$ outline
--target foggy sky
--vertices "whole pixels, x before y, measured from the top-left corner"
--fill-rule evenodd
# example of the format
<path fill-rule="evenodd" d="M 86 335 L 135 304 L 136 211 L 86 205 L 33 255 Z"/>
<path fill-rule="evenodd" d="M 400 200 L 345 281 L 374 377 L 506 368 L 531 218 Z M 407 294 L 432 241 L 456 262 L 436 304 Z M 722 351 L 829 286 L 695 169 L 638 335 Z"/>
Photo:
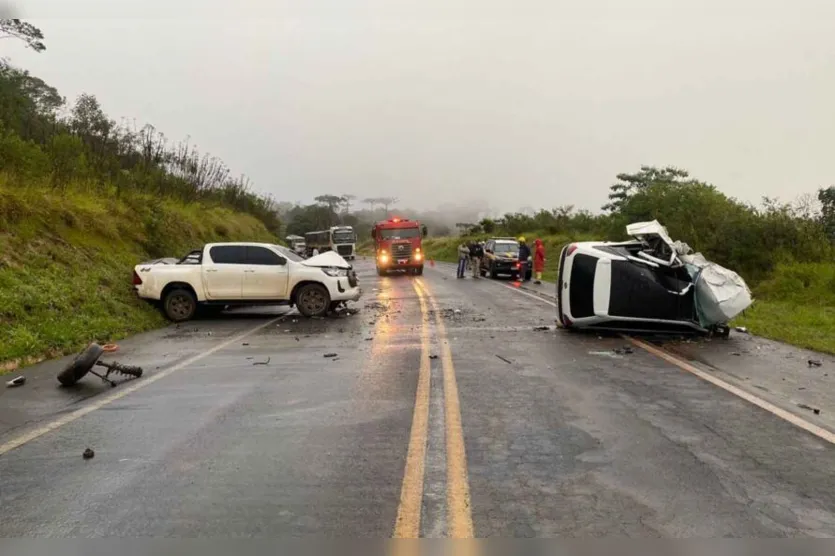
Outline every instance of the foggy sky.
<path fill-rule="evenodd" d="M 259 190 L 273 193 L 278 200 L 307 201 L 322 193 L 400 197 L 401 205 L 430 208 L 480 200 L 499 213 L 527 206 L 573 205 L 598 210 L 616 173 L 636 170 L 643 164 L 680 166 L 737 198 L 754 201 L 765 195 L 790 199 L 835 181 L 835 1 L 703 0 L 699 3 L 668 0 L 432 1 L 415 2 L 330 0 L 221 2 L 217 0 L 26 0 L 15 7 L 45 32 L 48 51 L 39 55 L 4 40 L 0 52 L 57 87 L 70 101 L 84 91 L 95 94 L 111 117 L 151 123 L 173 140 L 189 136 L 201 149 L 221 157 L 235 172 L 249 175 Z"/>

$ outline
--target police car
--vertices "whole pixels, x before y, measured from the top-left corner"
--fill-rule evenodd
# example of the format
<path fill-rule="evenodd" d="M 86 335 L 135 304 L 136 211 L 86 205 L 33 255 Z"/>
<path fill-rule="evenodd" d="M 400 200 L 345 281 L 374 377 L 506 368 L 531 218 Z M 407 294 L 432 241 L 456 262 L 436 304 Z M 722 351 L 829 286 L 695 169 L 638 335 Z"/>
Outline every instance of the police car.
<path fill-rule="evenodd" d="M 520 265 L 518 260 L 519 246 L 519 242 L 513 238 L 498 237 L 488 239 L 484 246 L 484 256 L 482 257 L 480 273 L 482 277 L 488 275 L 494 279 L 501 275 L 508 275 L 513 279 L 519 279 Z"/>

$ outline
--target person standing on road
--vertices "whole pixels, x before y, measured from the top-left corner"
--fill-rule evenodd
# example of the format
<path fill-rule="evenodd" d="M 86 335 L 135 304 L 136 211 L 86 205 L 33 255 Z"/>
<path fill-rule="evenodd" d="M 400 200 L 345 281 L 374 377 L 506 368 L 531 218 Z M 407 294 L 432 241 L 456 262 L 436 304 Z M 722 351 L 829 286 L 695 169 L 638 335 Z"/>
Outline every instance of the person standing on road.
<path fill-rule="evenodd" d="M 470 251 L 468 245 L 463 241 L 458 247 L 458 259 L 457 278 L 462 279 L 465 277 L 465 274 L 469 257 L 470 257 Z"/>
<path fill-rule="evenodd" d="M 481 265 L 481 259 L 483 256 L 483 248 L 480 244 L 476 242 L 472 242 L 470 248 L 470 257 L 472 268 L 473 274 L 473 278 L 479 278 L 480 269 Z"/>
<path fill-rule="evenodd" d="M 542 274 L 544 270 L 546 258 L 545 257 L 545 249 L 542 240 L 537 238 L 535 241 L 535 248 L 533 260 L 533 267 L 535 274 L 535 284 L 539 285 L 541 282 Z"/>
<path fill-rule="evenodd" d="M 525 237 L 518 237 L 519 245 L 519 253 L 518 257 L 520 268 L 519 277 L 520 281 L 527 281 L 528 279 L 527 272 L 530 264 L 531 252 L 529 247 L 527 246 Z"/>

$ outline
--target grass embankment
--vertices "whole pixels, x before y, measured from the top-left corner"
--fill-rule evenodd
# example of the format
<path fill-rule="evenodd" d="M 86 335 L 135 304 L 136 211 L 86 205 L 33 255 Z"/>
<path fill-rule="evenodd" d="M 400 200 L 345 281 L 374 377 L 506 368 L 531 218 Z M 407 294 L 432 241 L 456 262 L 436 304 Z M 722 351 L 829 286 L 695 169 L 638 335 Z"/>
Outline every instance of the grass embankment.
<path fill-rule="evenodd" d="M 770 278 L 754 286 L 756 302 L 743 316 L 736 320 L 734 324 L 747 327 L 755 334 L 817 351 L 835 354 L 835 264 L 802 264 L 779 265 Z"/>
<path fill-rule="evenodd" d="M 226 209 L 138 195 L 118 198 L 110 194 L 94 193 L 76 187 L 59 194 L 42 187 L 18 188 L 0 174 L 0 373 L 46 358 L 74 352 L 90 341 L 111 341 L 165 324 L 159 312 L 135 298 L 131 282 L 132 267 L 142 261 L 159 256 L 178 256 L 209 241 L 275 240 L 258 219 Z"/>
<path fill-rule="evenodd" d="M 756 302 L 743 316 L 735 320 L 733 324 L 748 327 L 753 334 L 826 353 L 835 354 L 835 264 L 804 264 L 797 263 L 779 266 L 769 278 L 757 284 L 751 284 Z M 546 250 L 546 269 L 542 277 L 548 281 L 556 281 L 559 255 L 563 246 L 572 241 L 588 240 L 592 238 L 546 235 L 524 234 L 530 245 L 538 237 L 543 240 Z M 457 262 L 457 247 L 464 238 L 456 237 L 426 238 L 423 244 L 428 257 L 440 261 Z"/>

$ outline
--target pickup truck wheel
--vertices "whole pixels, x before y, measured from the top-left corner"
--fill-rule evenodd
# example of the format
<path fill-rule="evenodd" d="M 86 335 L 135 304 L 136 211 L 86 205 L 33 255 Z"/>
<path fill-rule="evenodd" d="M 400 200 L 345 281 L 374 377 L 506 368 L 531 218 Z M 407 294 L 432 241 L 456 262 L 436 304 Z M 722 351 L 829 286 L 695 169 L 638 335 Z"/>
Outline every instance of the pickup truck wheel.
<path fill-rule="evenodd" d="M 305 317 L 324 316 L 326 315 L 331 302 L 328 290 L 320 284 L 308 284 L 301 287 L 296 296 L 296 305 L 300 313 Z"/>
<path fill-rule="evenodd" d="M 193 293 L 185 289 L 174 289 L 167 294 L 164 301 L 163 308 L 166 317 L 173 322 L 180 322 L 190 320 L 195 314 L 197 310 L 197 301 Z"/>
<path fill-rule="evenodd" d="M 495 267 L 493 263 L 491 263 L 490 266 L 489 271 L 489 275 L 491 279 L 496 279 L 497 277 L 497 273 Z"/>

